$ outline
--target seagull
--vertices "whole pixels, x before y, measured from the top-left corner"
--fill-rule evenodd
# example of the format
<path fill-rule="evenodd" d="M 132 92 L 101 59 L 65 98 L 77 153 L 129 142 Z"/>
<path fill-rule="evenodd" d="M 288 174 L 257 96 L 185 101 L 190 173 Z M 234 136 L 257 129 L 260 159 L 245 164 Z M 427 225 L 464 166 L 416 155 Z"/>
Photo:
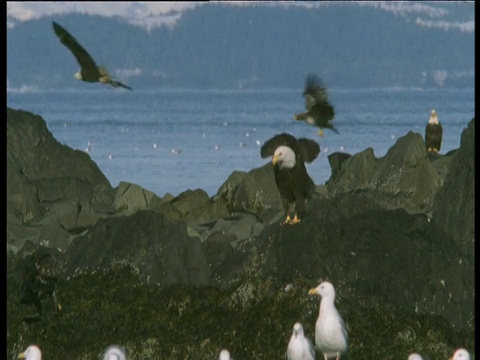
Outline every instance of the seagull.
<path fill-rule="evenodd" d="M 127 358 L 126 354 L 126 350 L 123 346 L 117 345 L 111 345 L 105 349 L 103 357 L 103 360 L 126 360 Z"/>
<path fill-rule="evenodd" d="M 423 360 L 422 356 L 421 356 L 417 353 L 413 353 L 408 356 L 408 360 Z"/>
<path fill-rule="evenodd" d="M 287 352 L 287 360 L 315 360 L 315 352 L 312 344 L 308 338 L 304 336 L 304 331 L 303 327 L 300 322 L 295 323 L 293 328 L 293 332 L 288 345 Z"/>
<path fill-rule="evenodd" d="M 451 360 L 470 360 L 470 356 L 469 352 L 466 349 L 460 348 L 456 350 L 454 354 L 450 359 Z"/>
<path fill-rule="evenodd" d="M 41 351 L 36 345 L 30 345 L 26 350 L 18 355 L 18 359 L 33 360 L 41 360 L 42 356 Z"/>
<path fill-rule="evenodd" d="M 222 349 L 219 356 L 219 360 L 233 360 L 230 356 L 230 354 L 228 350 L 227 349 L 223 349 L 223 351 Z"/>
<path fill-rule="evenodd" d="M 307 77 L 303 94 L 305 98 L 306 106 L 306 112 L 294 115 L 294 120 L 302 120 L 309 124 L 319 128 L 319 136 L 324 137 L 323 128 L 331 129 L 338 134 L 338 131 L 332 123 L 335 113 L 333 106 L 329 103 L 328 98 L 327 90 L 318 77 L 312 74 Z"/>
<path fill-rule="evenodd" d="M 325 360 L 336 355 L 336 360 L 340 359 L 342 353 L 346 353 L 348 346 L 348 335 L 346 331 L 345 325 L 334 304 L 335 296 L 335 291 L 333 285 L 328 282 L 323 282 L 315 288 L 310 289 L 308 294 L 313 295 L 320 295 L 321 299 L 319 311 L 319 316 L 316 322 L 315 331 L 315 341 L 317 349 L 323 353 Z"/>
<path fill-rule="evenodd" d="M 62 43 L 64 45 L 72 52 L 82 69 L 73 76 L 78 80 L 81 80 L 87 82 L 99 82 L 110 85 L 113 87 L 122 87 L 126 89 L 132 90 L 132 88 L 120 82 L 113 79 L 105 68 L 97 65 L 90 55 L 77 41 L 67 30 L 54 21 L 52 21 L 53 27 L 55 33 Z"/>

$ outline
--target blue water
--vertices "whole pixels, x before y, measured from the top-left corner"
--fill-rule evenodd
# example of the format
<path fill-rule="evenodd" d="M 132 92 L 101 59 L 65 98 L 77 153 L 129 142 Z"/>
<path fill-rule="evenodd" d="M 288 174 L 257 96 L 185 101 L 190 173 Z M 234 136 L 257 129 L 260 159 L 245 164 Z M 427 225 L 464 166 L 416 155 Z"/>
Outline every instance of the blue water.
<path fill-rule="evenodd" d="M 335 123 L 340 135 L 326 129 L 324 138 L 319 137 L 316 129 L 302 122 L 293 121 L 292 115 L 303 110 L 304 102 L 301 89 L 237 90 L 164 90 L 144 91 L 136 89 L 132 92 L 99 87 L 88 91 L 69 89 L 54 91 L 7 91 L 7 106 L 28 111 L 42 116 L 56 140 L 72 148 L 87 151 L 115 188 L 122 181 L 135 183 L 161 196 L 167 193 L 176 195 L 188 189 L 202 189 L 213 195 L 234 170 L 248 171 L 270 161 L 259 157 L 260 145 L 274 135 L 283 132 L 288 132 L 298 137 L 306 137 L 319 141 L 322 153 L 307 169 L 316 184 L 323 184 L 331 175 L 327 156 L 336 150 L 354 154 L 372 146 L 377 157 L 383 156 L 396 140 L 411 130 L 423 134 L 431 109 L 435 109 L 445 129 L 441 153 L 458 148 L 462 131 L 474 115 L 474 89 L 373 89 L 361 90 L 331 89 L 328 95 L 336 110 Z"/>

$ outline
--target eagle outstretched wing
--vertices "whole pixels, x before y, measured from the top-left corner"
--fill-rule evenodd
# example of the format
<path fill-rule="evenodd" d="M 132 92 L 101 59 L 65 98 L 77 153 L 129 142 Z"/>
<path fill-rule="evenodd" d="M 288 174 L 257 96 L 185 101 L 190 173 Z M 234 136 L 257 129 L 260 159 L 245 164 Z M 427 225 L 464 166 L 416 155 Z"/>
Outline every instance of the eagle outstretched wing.
<path fill-rule="evenodd" d="M 89 81 L 98 81 L 99 75 L 99 71 L 97 66 L 95 62 L 88 52 L 78 42 L 67 30 L 53 20 L 53 28 L 55 33 L 60 40 L 62 44 L 66 46 L 72 53 L 75 57 L 78 63 L 81 67 L 81 73 L 84 80 Z"/>

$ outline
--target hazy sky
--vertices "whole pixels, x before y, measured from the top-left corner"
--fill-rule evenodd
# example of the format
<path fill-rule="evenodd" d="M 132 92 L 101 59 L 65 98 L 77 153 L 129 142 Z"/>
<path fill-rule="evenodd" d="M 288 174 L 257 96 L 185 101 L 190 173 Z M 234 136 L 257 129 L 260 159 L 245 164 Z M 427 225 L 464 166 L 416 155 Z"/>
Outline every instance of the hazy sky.
<path fill-rule="evenodd" d="M 12 27 L 18 22 L 31 20 L 50 15 L 72 13 L 81 13 L 106 16 L 116 16 L 124 18 L 133 24 L 150 29 L 160 25 L 174 26 L 177 19 L 181 17 L 182 12 L 190 10 L 198 6 L 207 6 L 212 3 L 198 2 L 61 2 L 15 2 L 9 1 L 7 5 L 7 26 Z M 473 32 L 475 26 L 473 1 L 465 2 L 375 2 L 349 2 L 353 6 L 367 6 L 376 7 L 384 11 L 392 12 L 419 26 L 439 28 L 447 31 L 451 30 Z M 340 3 L 332 2 L 268 2 L 229 1 L 223 3 L 233 6 L 292 6 L 313 7 L 336 6 Z"/>

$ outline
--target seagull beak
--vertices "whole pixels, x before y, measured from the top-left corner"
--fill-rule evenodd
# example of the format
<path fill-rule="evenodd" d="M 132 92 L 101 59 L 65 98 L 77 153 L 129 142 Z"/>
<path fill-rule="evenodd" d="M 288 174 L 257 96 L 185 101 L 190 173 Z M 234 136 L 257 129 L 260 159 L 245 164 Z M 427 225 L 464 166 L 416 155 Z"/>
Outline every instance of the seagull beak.
<path fill-rule="evenodd" d="M 317 293 L 317 292 L 316 288 L 313 288 L 309 290 L 308 293 L 310 295 L 316 295 Z"/>
<path fill-rule="evenodd" d="M 26 357 L 25 353 L 21 353 L 18 355 L 18 359 L 25 359 Z"/>

